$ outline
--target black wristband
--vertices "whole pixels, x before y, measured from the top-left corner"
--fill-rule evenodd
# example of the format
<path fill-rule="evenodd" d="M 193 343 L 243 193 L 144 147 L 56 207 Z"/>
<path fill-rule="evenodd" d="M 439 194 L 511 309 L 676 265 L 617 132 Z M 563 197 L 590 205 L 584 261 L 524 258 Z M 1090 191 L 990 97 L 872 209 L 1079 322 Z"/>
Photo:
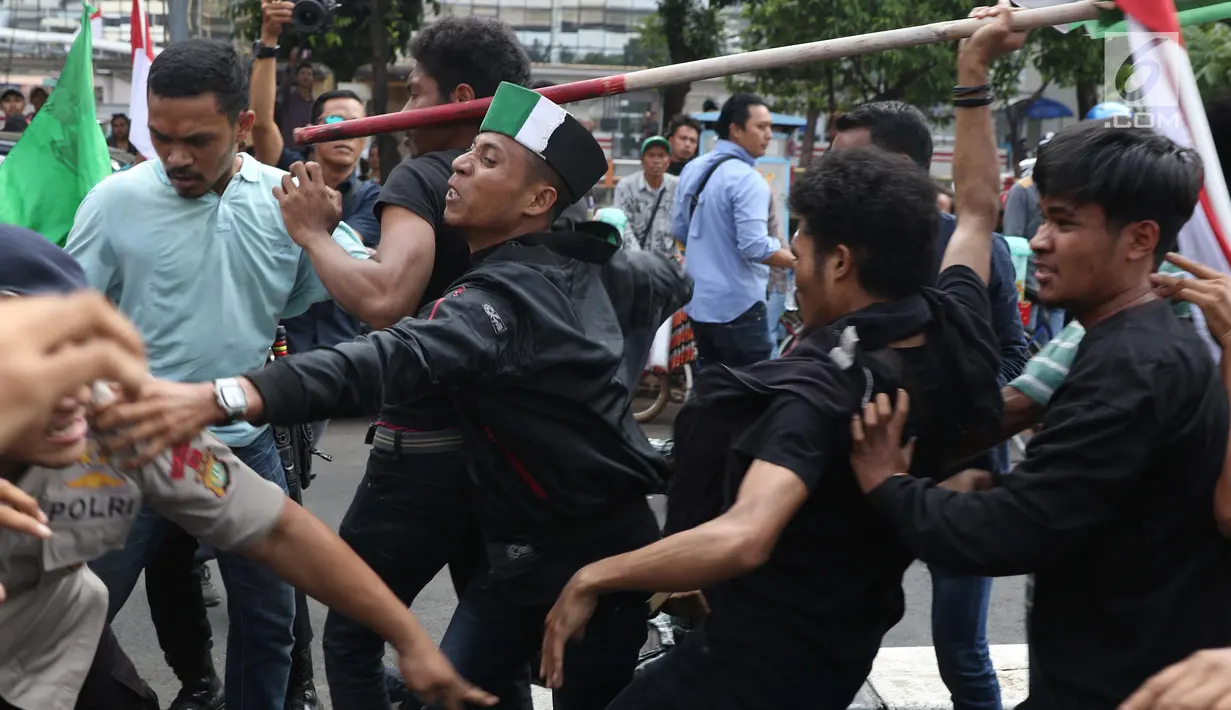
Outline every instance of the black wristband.
<path fill-rule="evenodd" d="M 956 98 L 953 102 L 953 105 L 958 108 L 974 108 L 987 106 L 995 102 L 995 98 L 989 94 L 985 96 Z"/>
<path fill-rule="evenodd" d="M 264 59 L 277 58 L 279 53 L 280 45 L 269 46 L 263 44 L 259 39 L 253 43 L 253 53 L 254 59 Z"/>
<path fill-rule="evenodd" d="M 953 91 L 954 96 L 961 97 L 984 93 L 991 90 L 991 86 L 986 84 L 982 85 L 972 86 L 954 86 Z"/>

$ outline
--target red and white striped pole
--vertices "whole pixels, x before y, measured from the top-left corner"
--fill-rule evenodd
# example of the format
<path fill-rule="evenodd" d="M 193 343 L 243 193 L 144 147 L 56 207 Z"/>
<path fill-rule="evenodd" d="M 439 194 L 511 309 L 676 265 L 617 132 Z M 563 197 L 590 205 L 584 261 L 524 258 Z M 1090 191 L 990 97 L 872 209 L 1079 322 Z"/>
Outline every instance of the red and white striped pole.
<path fill-rule="evenodd" d="M 549 87 L 539 90 L 543 95 L 559 104 L 755 71 L 859 55 L 914 46 L 946 42 L 968 37 L 988 20 L 963 19 L 724 56 Z M 458 121 L 473 121 L 483 118 L 491 101 L 491 97 L 468 102 L 447 104 L 424 109 L 398 112 L 349 121 L 295 129 L 295 141 L 303 145 L 406 130 Z M 1089 0 L 1031 10 L 1022 10 L 1014 13 L 1014 26 L 1020 29 L 1047 27 L 1095 19 L 1099 10 L 1099 3 Z"/>

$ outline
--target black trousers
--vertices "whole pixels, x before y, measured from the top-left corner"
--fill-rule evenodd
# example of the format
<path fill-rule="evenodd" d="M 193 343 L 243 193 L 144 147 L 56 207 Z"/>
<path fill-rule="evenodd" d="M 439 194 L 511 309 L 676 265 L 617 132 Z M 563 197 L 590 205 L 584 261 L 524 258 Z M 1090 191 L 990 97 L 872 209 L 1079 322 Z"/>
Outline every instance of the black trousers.
<path fill-rule="evenodd" d="M 495 710 L 528 710 L 532 704 L 516 688 L 526 680 L 526 662 L 531 661 L 531 672 L 537 675 L 539 668 L 533 663 L 541 647 L 544 623 L 551 605 L 520 604 L 498 584 L 475 583 L 466 588 L 440 646 L 462 677 L 501 697 Z M 620 593 L 602 596 L 581 640 L 569 642 L 564 665 L 565 684 L 553 693 L 553 707 L 559 710 L 603 710 L 632 680 L 640 649 L 646 641 L 646 594 Z"/>
<path fill-rule="evenodd" d="M 75 706 L 76 710 L 160 710 L 156 694 L 139 676 L 132 662 L 123 651 L 108 624 L 104 627 L 98 647 Z M 0 710 L 21 710 L 4 700 L 0 697 Z"/>
<path fill-rule="evenodd" d="M 369 454 L 365 475 L 340 526 L 339 534 L 408 607 L 442 568 L 448 565 L 458 596 L 462 595 L 481 555 L 481 544 L 467 498 L 467 470 L 462 451 L 391 451 L 374 447 Z M 323 648 L 327 677 L 334 706 L 348 710 L 387 710 L 390 706 L 384 672 L 385 641 L 372 630 L 342 614 L 330 610 L 323 631 Z M 530 698 L 525 682 L 518 693 Z"/>
<path fill-rule="evenodd" d="M 160 547 L 154 559 L 145 570 L 145 581 L 152 622 L 161 648 L 169 666 L 180 681 L 184 682 L 216 674 L 212 659 L 212 629 L 207 614 L 199 578 L 194 571 L 198 541 L 177 526 Z M 297 589 L 291 679 L 311 678 L 312 674 L 309 652 L 313 636 L 306 594 Z M 297 503 L 302 504 L 302 491 L 297 479 L 288 480 L 288 495 Z"/>

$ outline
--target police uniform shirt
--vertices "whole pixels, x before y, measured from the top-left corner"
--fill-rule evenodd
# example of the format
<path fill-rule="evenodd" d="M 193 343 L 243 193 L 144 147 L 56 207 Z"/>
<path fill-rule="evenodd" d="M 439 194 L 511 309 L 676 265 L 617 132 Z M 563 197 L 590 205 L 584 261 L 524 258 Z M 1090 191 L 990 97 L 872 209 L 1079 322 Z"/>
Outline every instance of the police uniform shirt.
<path fill-rule="evenodd" d="M 111 467 L 93 444 L 80 462 L 64 469 L 31 468 L 13 483 L 37 499 L 53 533 L 47 540 L 0 528 L 0 579 L 9 597 L 0 607 L 0 698 L 24 710 L 72 710 L 90 666 L 105 622 L 108 603 L 106 588 L 85 564 L 124 544 L 132 522 L 145 502 L 193 535 L 220 549 L 241 549 L 265 537 L 277 522 L 284 504 L 285 493 L 241 463 L 220 440 L 207 432 L 190 444 L 177 447 L 149 465 L 130 471 Z"/>

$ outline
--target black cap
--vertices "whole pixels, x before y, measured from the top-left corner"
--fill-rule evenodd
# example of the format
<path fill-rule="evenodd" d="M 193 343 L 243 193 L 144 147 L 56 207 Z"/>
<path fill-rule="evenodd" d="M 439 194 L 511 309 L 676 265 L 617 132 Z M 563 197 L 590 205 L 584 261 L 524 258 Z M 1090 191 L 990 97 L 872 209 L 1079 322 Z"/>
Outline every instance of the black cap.
<path fill-rule="evenodd" d="M 83 270 L 74 258 L 39 234 L 23 227 L 0 224 L 0 291 L 24 296 L 54 293 L 67 293 L 89 288 Z"/>

